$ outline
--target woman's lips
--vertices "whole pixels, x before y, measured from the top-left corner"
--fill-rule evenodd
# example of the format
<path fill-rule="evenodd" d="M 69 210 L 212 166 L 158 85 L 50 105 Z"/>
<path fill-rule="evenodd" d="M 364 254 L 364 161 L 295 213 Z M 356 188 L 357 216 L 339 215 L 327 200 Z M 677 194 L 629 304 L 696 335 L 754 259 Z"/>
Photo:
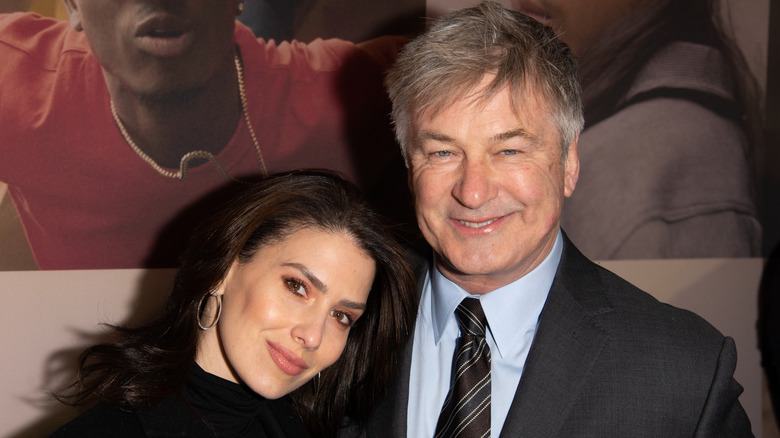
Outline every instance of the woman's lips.
<path fill-rule="evenodd" d="M 269 354 L 279 368 L 288 375 L 295 376 L 299 375 L 308 368 L 308 364 L 302 359 L 290 351 L 278 344 L 267 340 Z"/>

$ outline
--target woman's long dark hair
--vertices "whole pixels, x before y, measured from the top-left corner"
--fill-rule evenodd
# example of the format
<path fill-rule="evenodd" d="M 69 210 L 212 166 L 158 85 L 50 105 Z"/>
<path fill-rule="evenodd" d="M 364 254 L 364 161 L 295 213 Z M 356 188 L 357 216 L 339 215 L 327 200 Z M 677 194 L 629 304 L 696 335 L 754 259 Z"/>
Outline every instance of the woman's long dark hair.
<path fill-rule="evenodd" d="M 389 387 L 402 360 L 403 350 L 413 324 L 417 301 L 413 275 L 387 224 L 369 208 L 353 185 L 330 171 L 306 170 L 272 176 L 259 183 L 243 186 L 195 232 L 182 256 L 172 291 L 161 313 L 147 324 L 136 328 L 113 326 L 117 334 L 116 341 L 94 345 L 80 355 L 78 380 L 59 395 L 59 399 L 67 404 L 107 403 L 139 410 L 152 408 L 161 400 L 184 387 L 194 361 L 198 336 L 198 305 L 208 293 L 219 285 L 234 262 L 247 263 L 264 246 L 278 242 L 297 230 L 308 228 L 347 233 L 376 262 L 376 276 L 363 314 L 357 325 L 351 329 L 343 354 L 334 365 L 324 370 L 317 382 L 310 381 L 290 395 L 308 428 L 318 436 L 335 435 L 346 416 L 360 423 L 366 420 L 371 409 Z"/>

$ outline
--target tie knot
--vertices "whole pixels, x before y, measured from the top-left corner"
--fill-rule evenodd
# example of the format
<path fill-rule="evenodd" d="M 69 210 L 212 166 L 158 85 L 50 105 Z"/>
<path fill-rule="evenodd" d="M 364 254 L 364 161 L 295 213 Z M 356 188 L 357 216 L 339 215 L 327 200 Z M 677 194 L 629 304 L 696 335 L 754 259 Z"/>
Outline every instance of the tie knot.
<path fill-rule="evenodd" d="M 465 298 L 458 306 L 455 313 L 462 331 L 466 334 L 479 337 L 485 337 L 487 321 L 479 300 L 474 298 Z"/>

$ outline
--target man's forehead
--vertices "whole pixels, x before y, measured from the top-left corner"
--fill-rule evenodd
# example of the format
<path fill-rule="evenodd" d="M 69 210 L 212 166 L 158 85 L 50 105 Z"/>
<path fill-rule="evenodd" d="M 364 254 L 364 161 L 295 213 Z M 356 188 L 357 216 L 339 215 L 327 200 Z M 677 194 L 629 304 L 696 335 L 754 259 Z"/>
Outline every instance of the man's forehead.
<path fill-rule="evenodd" d="M 533 81 L 525 81 L 521 84 L 501 84 L 497 86 L 492 82 L 493 78 L 489 75 L 485 75 L 478 85 L 469 87 L 453 87 L 451 92 L 437 96 L 431 101 L 425 104 L 412 105 L 416 109 L 413 113 L 413 121 L 417 124 L 429 122 L 437 117 L 442 113 L 455 106 L 477 112 L 483 111 L 492 102 L 494 97 L 501 95 L 508 97 L 507 111 L 511 111 L 515 116 L 520 117 L 531 112 L 535 113 L 539 111 L 550 114 L 550 107 L 544 94 Z"/>
<path fill-rule="evenodd" d="M 467 93 L 454 93 L 441 99 L 416 113 L 412 121 L 412 127 L 416 137 L 422 134 L 419 130 L 432 125 L 437 125 L 437 119 L 444 116 L 451 115 L 453 111 L 477 116 L 486 112 L 499 113 L 497 117 L 505 117 L 504 120 L 512 120 L 516 126 L 508 130 L 523 130 L 531 132 L 555 127 L 555 121 L 544 100 L 541 93 L 526 89 L 521 91 L 503 87 L 497 91 L 485 90 L 479 90 Z"/>

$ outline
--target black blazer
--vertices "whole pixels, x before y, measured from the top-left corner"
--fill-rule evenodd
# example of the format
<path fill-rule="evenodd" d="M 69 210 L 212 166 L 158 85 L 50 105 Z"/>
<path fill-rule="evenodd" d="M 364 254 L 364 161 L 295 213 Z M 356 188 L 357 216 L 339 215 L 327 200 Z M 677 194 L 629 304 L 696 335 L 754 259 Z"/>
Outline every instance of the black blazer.
<path fill-rule="evenodd" d="M 548 297 L 540 317 L 540 323 L 512 404 L 499 437 L 633 437 L 665 438 L 678 437 L 752 437 L 749 421 L 737 398 L 743 389 L 733 378 L 736 361 L 735 343 L 695 314 L 664 304 L 620 278 L 590 261 L 564 236 L 563 254 Z M 405 437 L 411 354 L 410 340 L 398 383 L 378 406 L 365 430 L 353 428 L 344 431 L 344 436 L 389 437 Z M 428 267 L 427 262 L 419 271 L 423 277 Z"/>

